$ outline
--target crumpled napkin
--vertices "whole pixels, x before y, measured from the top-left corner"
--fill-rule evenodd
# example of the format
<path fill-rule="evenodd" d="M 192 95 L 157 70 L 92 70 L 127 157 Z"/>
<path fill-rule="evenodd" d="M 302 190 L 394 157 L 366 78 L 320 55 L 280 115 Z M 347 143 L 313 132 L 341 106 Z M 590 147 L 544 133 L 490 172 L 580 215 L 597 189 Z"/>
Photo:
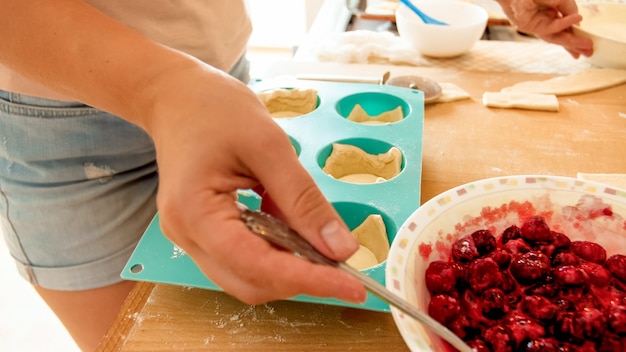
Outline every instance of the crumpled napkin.
<path fill-rule="evenodd" d="M 405 64 L 417 66 L 427 64 L 417 51 L 401 38 L 389 32 L 379 32 L 368 30 L 357 30 L 345 32 L 335 33 L 320 38 L 317 43 L 313 45 L 312 51 L 320 61 L 326 61 L 348 63 L 378 63 Z"/>

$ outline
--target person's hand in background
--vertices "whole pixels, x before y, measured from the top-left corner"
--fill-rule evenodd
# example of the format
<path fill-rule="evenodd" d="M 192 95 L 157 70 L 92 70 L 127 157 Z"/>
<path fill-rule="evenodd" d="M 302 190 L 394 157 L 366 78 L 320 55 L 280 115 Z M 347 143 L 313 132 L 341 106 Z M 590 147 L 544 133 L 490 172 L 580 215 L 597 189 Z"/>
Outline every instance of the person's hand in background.
<path fill-rule="evenodd" d="M 547 42 L 557 44 L 562 46 L 575 58 L 581 57 L 579 55 L 591 56 L 593 52 L 593 43 L 590 39 L 574 35 L 571 29 L 572 25 L 579 24 L 583 17 L 578 13 L 578 8 L 575 0 L 497 0 L 500 4 L 506 15 L 520 32 L 531 34 Z"/>

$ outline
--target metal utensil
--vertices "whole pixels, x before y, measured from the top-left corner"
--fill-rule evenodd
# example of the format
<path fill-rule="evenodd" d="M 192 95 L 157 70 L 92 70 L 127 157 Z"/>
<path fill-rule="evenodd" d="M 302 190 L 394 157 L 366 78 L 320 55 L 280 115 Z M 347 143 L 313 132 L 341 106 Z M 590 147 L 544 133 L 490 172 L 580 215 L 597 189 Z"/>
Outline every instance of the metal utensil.
<path fill-rule="evenodd" d="M 418 8 L 409 0 L 399 0 L 402 4 L 406 6 L 413 12 L 421 18 L 424 23 L 429 24 L 447 26 L 449 25 L 445 22 L 440 21 L 429 16 L 422 11 Z"/>
<path fill-rule="evenodd" d="M 376 281 L 345 263 L 333 260 L 322 254 L 305 239 L 280 220 L 264 212 L 248 210 L 245 206 L 238 204 L 241 211 L 241 218 L 250 231 L 271 243 L 278 246 L 314 263 L 335 267 L 355 277 L 362 282 L 367 290 L 429 328 L 461 352 L 470 352 L 475 351 L 456 335 L 431 317 L 384 287 Z"/>
<path fill-rule="evenodd" d="M 435 101 L 441 96 L 442 92 L 442 88 L 437 82 L 427 78 L 419 76 L 409 75 L 399 76 L 392 77 L 386 80 L 386 85 L 396 86 L 419 90 L 424 93 L 424 103 L 427 104 Z"/>

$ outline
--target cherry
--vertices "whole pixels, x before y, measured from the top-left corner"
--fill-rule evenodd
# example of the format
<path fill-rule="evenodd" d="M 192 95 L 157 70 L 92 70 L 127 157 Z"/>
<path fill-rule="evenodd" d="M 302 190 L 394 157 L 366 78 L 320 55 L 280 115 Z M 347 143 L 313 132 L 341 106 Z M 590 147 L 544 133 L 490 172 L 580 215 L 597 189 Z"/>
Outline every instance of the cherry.
<path fill-rule="evenodd" d="M 468 263 L 479 256 L 479 252 L 475 245 L 473 238 L 470 236 L 466 236 L 452 243 L 452 249 L 451 251 L 452 257 L 456 262 L 463 263 Z"/>
<path fill-rule="evenodd" d="M 607 310 L 606 314 L 607 320 L 607 325 L 609 329 L 618 334 L 622 336 L 626 337 L 626 306 L 620 305 L 611 305 Z"/>
<path fill-rule="evenodd" d="M 614 277 L 617 278 L 626 283 L 626 255 L 617 254 L 608 258 L 605 263 L 605 266 Z"/>
<path fill-rule="evenodd" d="M 520 229 L 521 237 L 527 240 L 535 242 L 551 242 L 553 239 L 552 233 L 548 225 L 543 217 L 539 216 L 534 216 L 524 221 Z"/>
<path fill-rule="evenodd" d="M 543 338 L 539 338 L 532 340 L 528 341 L 521 346 L 521 351 L 528 352 L 559 352 L 559 346 L 555 339 L 549 338 L 545 338 L 541 337 Z"/>
<path fill-rule="evenodd" d="M 601 246 L 599 244 L 587 241 L 574 241 L 569 245 L 572 252 L 582 259 L 588 261 L 600 264 L 604 263 L 606 259 L 606 250 Z"/>
<path fill-rule="evenodd" d="M 429 315 L 439 322 L 444 325 L 451 323 L 460 312 L 460 306 L 458 302 L 455 298 L 448 295 L 443 294 L 439 294 L 432 297 L 429 303 L 428 307 L 428 311 Z"/>
<path fill-rule="evenodd" d="M 514 239 L 509 241 L 505 244 L 503 245 L 503 249 L 512 255 L 521 254 L 529 252 L 532 249 L 530 245 L 523 239 L 519 238 L 520 239 Z"/>
<path fill-rule="evenodd" d="M 584 270 L 579 267 L 571 265 L 564 265 L 556 268 L 553 272 L 554 277 L 556 282 L 563 285 L 573 286 L 586 284 L 588 282 L 589 278 L 587 274 Z"/>
<path fill-rule="evenodd" d="M 512 314 L 506 317 L 504 323 L 511 331 L 516 345 L 520 345 L 525 340 L 529 339 L 533 340 L 545 336 L 546 332 L 542 324 L 538 321 L 524 315 L 518 314 Z"/>
<path fill-rule="evenodd" d="M 490 258 L 479 258 L 470 264 L 468 271 L 469 283 L 472 290 L 476 293 L 481 293 L 487 289 L 492 287 L 496 287 L 501 280 L 502 274 L 497 263 Z"/>
<path fill-rule="evenodd" d="M 488 257 L 495 261 L 501 269 L 505 269 L 509 266 L 511 259 L 511 254 L 508 252 L 504 250 L 500 249 L 496 249 L 490 253 L 487 257 Z"/>
<path fill-rule="evenodd" d="M 540 320 L 545 320 L 543 321 L 551 320 L 555 317 L 558 311 L 558 307 L 551 300 L 546 297 L 537 295 L 530 295 L 526 296 L 522 299 L 521 306 L 522 311 L 527 314 L 531 317 Z"/>
<path fill-rule="evenodd" d="M 512 331 L 507 327 L 502 326 L 498 325 L 494 325 L 494 326 L 487 328 L 484 333 L 483 336 L 484 341 L 490 346 L 492 351 L 497 352 L 510 352 L 515 350 L 515 342 Z"/>
<path fill-rule="evenodd" d="M 491 231 L 487 230 L 479 230 L 472 233 L 471 237 L 478 252 L 481 256 L 489 253 L 496 248 L 496 240 L 494 236 Z"/>
<path fill-rule="evenodd" d="M 587 275 L 589 278 L 589 284 L 599 287 L 603 287 L 607 286 L 610 282 L 611 278 L 611 273 L 601 265 L 593 262 L 582 262 L 579 266 Z"/>
<path fill-rule="evenodd" d="M 431 293 L 448 293 L 454 291 L 457 280 L 458 269 L 449 262 L 439 261 L 435 261 L 430 263 L 425 272 L 425 282 L 426 286 Z"/>
<path fill-rule="evenodd" d="M 483 340 L 478 339 L 474 339 L 474 340 L 467 341 L 467 345 L 472 348 L 473 348 L 475 352 L 489 352 L 491 351 L 487 345 Z"/>
<path fill-rule="evenodd" d="M 500 241 L 502 244 L 506 244 L 508 241 L 522 237 L 521 236 L 520 229 L 519 227 L 515 225 L 511 225 L 503 231 Z"/>
<path fill-rule="evenodd" d="M 568 252 L 563 252 L 557 253 L 554 257 L 552 261 L 552 265 L 555 267 L 562 265 L 577 265 L 580 261 L 579 257 L 575 254 L 571 252 L 567 251 Z"/>
<path fill-rule="evenodd" d="M 575 312 L 573 317 L 574 321 L 574 324 L 578 325 L 577 329 L 582 332 L 584 337 L 588 339 L 595 339 L 599 337 L 604 333 L 606 326 L 606 320 L 603 314 L 598 309 L 592 308 L 585 308 Z"/>
<path fill-rule="evenodd" d="M 569 352 L 626 351 L 626 255 L 617 254 L 607 258 L 606 250 L 598 244 L 587 241 L 571 241 L 567 235 L 550 229 L 543 217 L 535 216 L 523 222 L 520 228 L 514 225 L 507 227 L 497 240 L 490 230 L 477 230 L 453 243 L 450 261 L 433 261 L 425 271 L 425 284 L 432 296 L 427 312 L 478 351 L 547 351 Z M 614 216 L 598 205 L 587 201 L 583 206 L 597 212 L 598 216 Z M 582 209 L 572 207 L 569 217 L 588 216 Z"/>
<path fill-rule="evenodd" d="M 496 320 L 503 317 L 507 313 L 508 309 L 506 300 L 506 296 L 502 290 L 497 288 L 491 288 L 482 293 L 482 315 L 489 319 Z"/>
<path fill-rule="evenodd" d="M 530 284 L 530 283 L 542 281 L 546 278 L 550 271 L 551 267 L 549 258 L 541 252 L 532 251 L 514 257 L 510 265 L 510 271 L 517 281 L 523 284 Z"/>

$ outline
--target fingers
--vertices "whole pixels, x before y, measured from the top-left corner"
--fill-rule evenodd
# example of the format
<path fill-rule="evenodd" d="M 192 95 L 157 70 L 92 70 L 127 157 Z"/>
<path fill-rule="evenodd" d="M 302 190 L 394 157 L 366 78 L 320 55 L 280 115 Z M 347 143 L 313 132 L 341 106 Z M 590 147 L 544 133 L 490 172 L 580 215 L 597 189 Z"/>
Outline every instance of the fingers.
<path fill-rule="evenodd" d="M 205 274 L 209 277 L 225 291 L 248 304 L 257 304 L 278 299 L 283 299 L 303 294 L 319 297 L 333 297 L 356 303 L 362 302 L 365 298 L 365 292 L 360 283 L 349 275 L 331 267 L 313 264 L 290 253 L 278 250 L 263 240 L 250 234 L 247 229 L 238 219 L 238 214 L 231 220 L 219 219 L 223 216 L 229 216 L 227 211 L 221 211 L 223 215 L 206 218 L 206 224 L 200 224 L 200 228 L 209 228 L 216 229 L 210 234 L 206 234 L 187 250 Z"/>
<path fill-rule="evenodd" d="M 244 161 L 255 170 L 255 176 L 264 185 L 263 208 L 278 216 L 315 246 L 319 250 L 326 255 L 337 260 L 345 260 L 358 249 L 358 243 L 337 213 L 321 192 L 308 172 L 303 168 L 296 155 L 292 150 L 290 140 L 285 136 L 281 137 L 276 136 L 271 140 L 263 143 L 272 151 L 270 156 L 262 161 L 252 156 Z M 289 153 L 280 153 L 285 150 Z"/>
<path fill-rule="evenodd" d="M 540 38 L 548 42 L 560 45 L 564 47 L 568 51 L 572 57 L 577 58 L 583 55 L 588 57 L 593 54 L 593 42 L 591 39 L 574 35 L 572 31 L 569 29 L 557 33 L 544 36 L 540 36 Z"/>

